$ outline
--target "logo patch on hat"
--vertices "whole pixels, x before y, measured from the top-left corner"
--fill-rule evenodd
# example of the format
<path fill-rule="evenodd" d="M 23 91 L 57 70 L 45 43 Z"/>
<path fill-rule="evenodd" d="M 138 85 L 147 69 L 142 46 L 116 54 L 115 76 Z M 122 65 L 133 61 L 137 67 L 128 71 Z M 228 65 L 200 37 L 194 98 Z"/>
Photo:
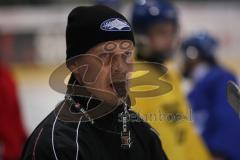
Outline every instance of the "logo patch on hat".
<path fill-rule="evenodd" d="M 100 28 L 105 31 L 131 31 L 131 27 L 129 25 L 126 21 L 119 18 L 110 18 L 112 19 L 105 20 L 105 21 L 101 23 Z"/>

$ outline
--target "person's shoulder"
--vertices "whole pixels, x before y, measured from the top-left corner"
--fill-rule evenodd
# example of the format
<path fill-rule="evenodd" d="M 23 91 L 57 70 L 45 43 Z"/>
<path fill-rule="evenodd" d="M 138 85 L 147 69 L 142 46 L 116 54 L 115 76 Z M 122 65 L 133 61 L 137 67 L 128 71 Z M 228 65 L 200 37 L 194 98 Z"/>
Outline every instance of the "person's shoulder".
<path fill-rule="evenodd" d="M 227 77 L 231 78 L 235 78 L 235 76 L 233 72 L 228 69 L 221 66 L 216 66 L 212 68 L 212 72 L 211 73 L 214 78 L 221 78 L 219 80 L 222 78 Z"/>
<path fill-rule="evenodd" d="M 54 158 L 56 153 L 59 157 L 63 157 L 66 155 L 71 156 L 75 154 L 76 148 L 76 137 L 79 131 L 79 146 L 81 146 L 80 151 L 81 156 L 85 151 L 87 147 L 90 135 L 89 130 L 86 123 L 81 123 L 78 129 L 78 123 L 64 121 L 58 116 L 58 112 L 55 110 L 53 110 L 34 130 L 28 139 L 25 145 L 23 150 L 22 159 L 28 159 L 33 156 L 33 152 L 39 158 L 50 159 Z"/>
<path fill-rule="evenodd" d="M 215 66 L 211 67 L 208 74 L 207 75 L 200 83 L 203 87 L 208 89 L 211 88 L 214 90 L 219 87 L 215 87 L 220 85 L 228 82 L 226 81 L 233 80 L 231 81 L 236 81 L 236 75 L 235 77 L 234 73 L 223 67 L 218 65 Z"/>
<path fill-rule="evenodd" d="M 35 150 L 38 150 L 42 148 L 43 147 L 45 147 L 45 151 L 49 151 L 50 148 L 47 146 L 51 146 L 47 143 L 49 143 L 52 141 L 50 140 L 51 136 L 50 132 L 52 117 L 53 119 L 54 114 L 52 111 L 34 130 L 28 138 L 24 146 L 24 148 L 22 154 L 22 158 L 20 159 L 30 159 L 30 156 L 32 159 L 33 153 L 34 155 L 37 151 Z M 44 154 L 41 155 L 44 156 Z"/>
<path fill-rule="evenodd" d="M 148 148 L 151 148 L 151 159 L 162 159 L 166 160 L 168 159 L 163 149 L 162 144 L 160 139 L 160 135 L 157 130 L 153 128 L 150 124 L 143 120 L 141 117 L 134 112 L 129 112 L 132 114 L 136 114 L 134 117 L 137 117 L 138 121 L 134 121 L 132 122 L 133 126 L 133 128 L 135 131 L 135 133 L 140 139 L 143 143 L 143 144 L 147 144 Z"/>

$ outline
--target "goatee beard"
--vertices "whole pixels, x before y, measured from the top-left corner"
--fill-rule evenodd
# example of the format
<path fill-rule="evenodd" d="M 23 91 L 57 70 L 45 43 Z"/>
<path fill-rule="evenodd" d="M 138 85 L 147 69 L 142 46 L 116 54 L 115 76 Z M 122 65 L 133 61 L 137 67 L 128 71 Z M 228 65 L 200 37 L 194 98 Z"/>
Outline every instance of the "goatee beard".
<path fill-rule="evenodd" d="M 113 86 L 116 92 L 118 97 L 121 98 L 125 99 L 127 96 L 127 87 L 126 89 L 127 85 L 126 81 L 119 81 L 117 82 L 113 82 Z"/>

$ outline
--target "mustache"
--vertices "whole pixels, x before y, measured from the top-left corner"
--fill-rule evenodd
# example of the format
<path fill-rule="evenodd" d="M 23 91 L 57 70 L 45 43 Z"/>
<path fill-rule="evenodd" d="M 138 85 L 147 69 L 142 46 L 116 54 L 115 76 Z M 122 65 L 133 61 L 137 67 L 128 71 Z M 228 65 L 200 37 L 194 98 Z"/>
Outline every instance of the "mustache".
<path fill-rule="evenodd" d="M 113 86 L 119 97 L 123 98 L 127 96 L 127 86 L 126 81 L 118 81 L 120 82 L 116 82 L 112 83 Z"/>
<path fill-rule="evenodd" d="M 111 75 L 111 82 L 116 82 L 127 81 L 128 79 L 128 74 L 126 72 L 122 73 L 118 73 L 120 72 L 116 73 L 115 73 Z"/>

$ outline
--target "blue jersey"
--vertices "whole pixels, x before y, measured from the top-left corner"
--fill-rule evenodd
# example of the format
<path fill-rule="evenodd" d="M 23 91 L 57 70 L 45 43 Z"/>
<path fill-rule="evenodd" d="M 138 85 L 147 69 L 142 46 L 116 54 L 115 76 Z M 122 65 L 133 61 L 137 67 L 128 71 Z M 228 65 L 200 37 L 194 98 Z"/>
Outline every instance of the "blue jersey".
<path fill-rule="evenodd" d="M 240 160 L 240 117 L 236 114 L 227 101 L 227 93 L 226 91 L 227 81 L 231 80 L 235 82 L 237 81 L 233 74 L 218 66 L 210 68 L 206 76 L 199 80 L 193 88 L 188 97 L 193 111 L 193 117 L 196 124 L 204 140 L 211 152 L 215 153 L 219 153 L 227 157 L 228 160 Z"/>

